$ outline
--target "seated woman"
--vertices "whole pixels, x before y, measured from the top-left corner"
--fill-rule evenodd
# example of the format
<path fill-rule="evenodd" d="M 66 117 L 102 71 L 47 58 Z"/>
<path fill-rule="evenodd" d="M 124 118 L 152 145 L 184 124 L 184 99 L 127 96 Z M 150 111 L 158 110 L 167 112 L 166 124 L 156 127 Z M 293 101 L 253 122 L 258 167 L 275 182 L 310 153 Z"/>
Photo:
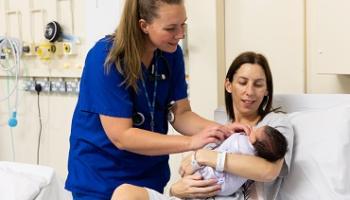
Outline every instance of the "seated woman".
<path fill-rule="evenodd" d="M 261 182 L 263 199 L 270 200 L 279 199 L 278 192 L 284 178 L 287 174 L 289 170 L 291 161 L 294 135 L 293 128 L 286 115 L 272 109 L 273 87 L 272 75 L 267 60 L 263 55 L 252 52 L 246 52 L 241 54 L 234 60 L 229 69 L 226 76 L 225 87 L 225 97 L 226 111 L 231 122 L 228 126 L 235 127 L 239 123 L 254 127 L 269 126 L 273 127 L 279 131 L 287 140 L 289 148 L 284 158 L 274 162 L 269 161 L 256 155 L 246 155 L 235 153 L 227 153 L 224 162 L 223 171 L 255 181 Z M 167 197 L 151 190 L 137 187 L 130 185 L 123 185 L 117 188 L 112 198 L 120 200 L 125 199 L 135 199 L 132 195 L 139 195 L 137 199 L 169 199 L 177 197 L 180 198 L 205 198 L 217 195 L 221 190 L 221 186 L 216 179 L 212 179 L 204 180 L 202 176 L 195 172 L 191 163 L 191 155 L 183 160 L 180 173 L 183 177 L 171 186 L 170 192 L 173 197 Z M 196 160 L 199 165 L 208 166 L 215 168 L 221 153 L 214 150 L 204 149 L 196 151 Z M 239 190 L 229 197 L 221 197 L 225 199 L 247 199 L 249 188 L 243 186 Z"/>

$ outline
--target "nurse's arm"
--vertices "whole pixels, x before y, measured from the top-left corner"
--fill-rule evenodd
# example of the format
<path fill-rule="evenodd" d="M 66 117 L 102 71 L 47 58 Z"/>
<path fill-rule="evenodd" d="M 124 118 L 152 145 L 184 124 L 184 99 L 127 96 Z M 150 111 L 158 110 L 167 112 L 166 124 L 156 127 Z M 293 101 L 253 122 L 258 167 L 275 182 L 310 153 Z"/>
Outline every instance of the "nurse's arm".
<path fill-rule="evenodd" d="M 253 180 L 263 182 L 270 182 L 276 179 L 280 172 L 284 163 L 284 159 L 279 160 L 275 162 L 270 162 L 262 158 L 255 156 L 238 154 L 232 153 L 228 153 L 226 156 L 226 161 L 224 167 L 224 171 L 233 174 L 247 178 Z M 217 156 L 217 152 L 204 149 L 202 149 L 197 151 L 196 155 L 196 159 L 199 164 L 202 165 L 210 166 L 215 168 L 216 164 Z"/>
<path fill-rule="evenodd" d="M 214 131 L 206 133 L 196 136 L 168 135 L 160 134 L 145 130 L 137 128 L 132 128 L 132 120 L 129 118 L 122 118 L 100 115 L 100 119 L 105 132 L 112 143 L 121 150 L 125 150 L 140 154 L 147 155 L 164 155 L 172 153 L 177 153 L 194 150 L 203 147 L 205 144 L 219 141 L 218 140 L 217 135 Z"/>
<path fill-rule="evenodd" d="M 175 116 L 175 120 L 172 124 L 176 131 L 185 135 L 193 135 L 199 132 L 205 128 L 209 126 L 218 126 L 219 124 L 213 121 L 211 121 L 201 117 L 192 111 L 188 99 L 184 99 L 176 101 L 175 105 L 172 110 Z"/>

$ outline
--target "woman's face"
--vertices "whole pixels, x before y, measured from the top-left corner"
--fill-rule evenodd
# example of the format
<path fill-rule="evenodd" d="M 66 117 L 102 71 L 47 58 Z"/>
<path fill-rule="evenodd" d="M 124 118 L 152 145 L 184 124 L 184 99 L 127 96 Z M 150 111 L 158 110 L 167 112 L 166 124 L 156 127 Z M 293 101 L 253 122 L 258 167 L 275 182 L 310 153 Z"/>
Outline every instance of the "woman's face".
<path fill-rule="evenodd" d="M 245 63 L 237 70 L 233 77 L 232 82 L 229 82 L 229 80 L 226 80 L 225 87 L 227 92 L 231 93 L 232 97 L 235 116 L 248 117 L 254 117 L 258 115 L 258 109 L 263 100 L 264 96 L 268 94 L 267 88 L 266 77 L 263 69 L 260 65 L 256 64 Z"/>
<path fill-rule="evenodd" d="M 149 23 L 142 19 L 140 21 L 140 25 L 143 32 L 149 36 L 149 40 L 148 47 L 154 50 L 154 49 L 158 48 L 163 51 L 168 52 L 175 52 L 178 44 L 179 40 L 184 38 L 185 30 L 185 26 L 186 26 L 185 22 L 187 18 L 185 8 L 183 4 L 170 4 L 162 3 L 158 11 L 158 17 L 153 19 L 153 21 Z"/>

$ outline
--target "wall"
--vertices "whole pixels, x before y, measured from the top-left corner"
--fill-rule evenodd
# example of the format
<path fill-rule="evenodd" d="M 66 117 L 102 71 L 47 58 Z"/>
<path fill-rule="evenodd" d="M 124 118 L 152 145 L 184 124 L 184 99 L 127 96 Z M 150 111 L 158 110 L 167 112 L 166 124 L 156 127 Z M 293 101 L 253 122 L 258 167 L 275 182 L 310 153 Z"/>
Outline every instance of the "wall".
<path fill-rule="evenodd" d="M 51 80 L 58 77 L 73 78 L 80 77 L 81 72 L 87 50 L 100 38 L 114 31 L 118 23 L 121 7 L 121 0 L 72 0 L 73 16 L 69 14 L 69 0 L 0 0 L 0 36 L 9 36 L 19 38 L 28 43 L 41 43 L 44 39 L 43 32 L 45 26 L 49 21 L 56 20 L 61 24 L 66 34 L 74 35 L 78 37 L 80 41 L 77 45 L 77 54 L 73 56 L 53 56 L 51 60 L 45 61 L 35 56 L 23 57 L 21 64 L 21 79 L 19 87 L 19 104 L 17 110 L 18 126 L 11 130 L 7 125 L 10 113 L 14 109 L 15 96 L 10 97 L 9 106 L 7 101 L 0 102 L 0 160 L 5 160 L 29 163 L 36 163 L 40 126 L 39 121 L 38 98 L 37 93 L 24 91 L 24 81 L 32 77 L 46 77 Z M 39 100 L 42 124 L 40 152 L 40 164 L 54 167 L 60 177 L 64 178 L 67 173 L 67 163 L 69 143 L 70 126 L 73 112 L 77 99 L 77 94 L 41 93 Z M 8 94 L 7 84 L 12 89 L 14 81 L 7 82 L 6 73 L 0 70 L 0 100 Z M 5 15 L 5 10 L 16 10 L 20 12 L 20 24 L 15 15 Z M 44 10 L 44 12 L 32 14 L 33 21 L 31 21 L 30 8 Z M 11 134 L 13 137 L 15 158 L 13 158 Z M 104 12 L 109 12 L 108 19 Z M 7 26 L 5 19 L 9 22 Z"/>
<path fill-rule="evenodd" d="M 290 1 L 270 0 L 261 1 L 257 0 L 221 0 L 217 1 L 209 0 L 186 0 L 188 19 L 188 42 L 189 54 L 188 60 L 190 100 L 193 110 L 206 117 L 212 119 L 214 109 L 219 105 L 223 105 L 222 94 L 222 87 L 225 71 L 234 57 L 243 50 L 255 50 L 260 51 L 267 55 L 271 63 L 277 93 L 301 93 L 305 92 L 316 93 L 350 93 L 350 75 L 319 75 L 317 67 L 304 55 L 310 55 L 310 52 L 305 51 L 305 46 L 313 46 L 312 40 L 306 40 L 305 35 L 312 31 L 305 28 L 305 1 L 301 0 Z M 71 117 L 76 101 L 76 95 L 41 94 L 40 101 L 43 124 L 41 151 L 41 163 L 55 168 L 61 177 L 66 177 L 66 166 Z M 86 16 L 92 13 L 86 12 L 89 5 L 92 10 L 99 6 L 104 7 L 107 0 L 74 0 L 75 29 L 77 34 L 82 40 L 78 56 L 67 58 L 73 67 L 68 70 L 62 67 L 62 61 L 48 65 L 39 60 L 23 62 L 23 69 L 32 69 L 22 71 L 23 75 L 53 75 L 79 76 L 87 49 L 94 42 L 89 39 L 97 38 L 114 30 L 113 24 L 115 18 L 108 20 L 100 20 L 107 26 L 94 35 L 88 37 L 87 32 L 91 33 L 98 20 L 86 22 Z M 31 163 L 35 163 L 39 128 L 37 101 L 37 94 L 20 91 L 19 97 L 20 101 L 18 111 L 19 126 L 13 130 L 16 157 L 16 161 Z M 10 130 L 6 125 L 9 115 L 7 102 L 0 102 L 0 160 L 12 160 Z M 3 16 L 5 0 L 0 0 L 0 35 L 5 35 L 5 22 Z M 51 0 L 34 0 L 35 6 L 41 6 L 48 10 L 52 9 L 55 1 Z M 177 178 L 177 167 L 182 156 L 179 154 L 171 160 L 174 174 L 173 181 Z M 29 40 L 28 24 L 28 17 L 23 16 L 23 39 Z M 9 0 L 11 6 L 28 7 L 29 0 Z M 0 98 L 6 94 L 7 82 L 4 77 L 0 77 Z M 42 37 L 42 29 L 38 27 L 35 34 L 35 40 L 40 41 Z M 51 11 L 52 16 L 48 15 L 47 19 L 55 19 L 55 11 Z M 114 0 L 110 0 L 113 6 L 109 7 L 109 12 L 113 13 Z M 96 11 L 96 16 L 104 17 L 103 13 Z M 17 37 L 17 30 L 14 25 L 12 32 Z M 120 9 L 116 6 L 115 13 L 117 18 Z M 349 4 L 345 1 L 341 1 L 342 4 L 334 3 L 338 5 Z M 222 23 L 227 24 L 224 28 Z"/>
<path fill-rule="evenodd" d="M 198 9 L 198 1 L 186 1 L 188 20 L 188 51 L 189 51 L 187 67 L 189 68 L 189 92 L 192 109 L 199 114 L 210 119 L 213 119 L 213 111 L 218 104 L 218 88 L 223 87 L 224 71 L 223 63 L 224 57 L 224 41 L 219 38 L 222 37 L 224 28 L 216 22 L 224 12 L 222 5 L 223 1 L 202 0 L 200 9 Z"/>
<path fill-rule="evenodd" d="M 350 31 L 350 23 L 348 19 L 350 16 L 348 11 L 350 7 L 350 2 L 345 0 L 337 0 L 333 1 L 321 0 L 312 0 L 305 3 L 306 17 L 307 56 L 308 58 L 306 63 L 308 67 L 307 76 L 308 93 L 350 93 L 350 61 L 347 57 L 350 50 L 350 41 L 349 37 Z"/>
<path fill-rule="evenodd" d="M 227 69 L 235 57 L 240 53 L 244 51 L 256 51 L 265 55 L 269 62 L 274 80 L 274 87 L 275 93 L 304 93 L 304 43 L 303 38 L 304 34 L 303 15 L 303 0 L 288 1 L 264 0 L 265 1 L 253 0 L 236 0 L 234 1 L 226 0 L 225 3 L 226 53 L 226 67 Z"/>
<path fill-rule="evenodd" d="M 350 18 L 346 10 L 350 7 L 350 2 L 342 0 L 332 1 L 323 0 L 319 1 L 313 0 L 309 1 L 303 0 L 288 1 L 270 0 L 261 1 L 257 0 L 225 0 L 225 20 L 226 68 L 231 63 L 233 58 L 243 51 L 250 50 L 261 52 L 266 55 L 269 61 L 274 78 L 275 93 L 350 93 L 350 75 L 337 75 L 334 73 L 344 74 L 343 72 L 350 74 L 349 66 L 350 64 L 346 58 L 350 42 L 348 38 L 350 31 L 349 27 L 342 22 L 344 18 Z"/>

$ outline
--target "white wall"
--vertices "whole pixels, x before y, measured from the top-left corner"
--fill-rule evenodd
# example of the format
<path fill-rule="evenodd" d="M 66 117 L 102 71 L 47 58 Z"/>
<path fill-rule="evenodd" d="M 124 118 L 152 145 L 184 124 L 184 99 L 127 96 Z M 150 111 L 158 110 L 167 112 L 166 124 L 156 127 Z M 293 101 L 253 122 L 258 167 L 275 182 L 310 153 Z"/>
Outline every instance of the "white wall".
<path fill-rule="evenodd" d="M 69 138 L 71 119 L 76 100 L 76 96 L 49 95 L 41 94 L 40 97 L 41 117 L 43 126 L 42 127 L 40 154 L 40 164 L 51 166 L 57 170 L 58 175 L 62 178 L 66 176 L 67 160 L 69 144 Z M 37 152 L 39 132 L 39 120 L 36 95 L 21 91 L 19 96 L 20 100 L 18 110 L 18 126 L 12 129 L 13 131 L 15 154 L 15 161 L 35 164 L 37 159 Z M 0 160 L 5 160 L 12 161 L 11 133 L 10 130 L 7 126 L 7 121 L 9 116 L 7 106 L 5 102 L 0 103 Z M 0 83 L 3 87 L 7 82 L 2 79 Z"/>
<path fill-rule="evenodd" d="M 223 70 L 218 70 L 225 67 L 218 65 L 221 63 L 219 58 L 224 59 L 223 55 L 220 55 L 219 52 L 224 52 L 219 49 L 223 45 L 218 43 L 218 28 L 222 28 L 217 23 L 217 19 L 220 14 L 219 12 L 223 13 L 223 11 L 217 8 L 221 1 L 205 0 L 201 0 L 199 6 L 197 1 L 191 1 L 186 1 L 188 21 L 188 37 L 187 35 L 189 53 L 188 54 L 189 83 L 189 92 L 192 109 L 200 115 L 213 120 L 213 110 L 218 106 L 218 85 L 223 86 Z"/>
<path fill-rule="evenodd" d="M 348 36 L 350 33 L 349 23 L 346 19 L 350 17 L 350 13 L 346 11 L 350 8 L 350 2 L 345 0 L 328 1 L 324 0 L 319 1 L 315 0 L 308 1 L 304 0 L 297 0 L 293 1 L 285 0 L 266 0 L 262 1 L 258 0 L 225 0 L 226 64 L 227 68 L 235 56 L 242 51 L 251 50 L 261 52 L 268 58 L 274 78 L 275 93 L 350 93 L 350 64 L 347 57 L 349 51 L 350 41 Z"/>
<path fill-rule="evenodd" d="M 307 15 L 306 19 L 307 27 L 306 33 L 307 35 L 307 60 L 308 72 L 307 77 L 308 93 L 350 93 L 350 60 L 348 59 L 350 50 L 350 20 L 349 22 L 350 15 L 348 11 L 350 8 L 350 2 L 346 0 L 337 0 L 333 1 L 321 0 L 310 0 L 305 3 Z"/>
<path fill-rule="evenodd" d="M 304 43 L 303 36 L 304 32 L 303 15 L 303 0 L 297 0 L 290 1 L 286 0 L 266 0 L 262 1 L 258 0 L 225 0 L 225 7 L 226 57 L 226 68 L 228 69 L 234 58 L 243 51 L 256 51 L 265 55 L 269 62 L 273 76 L 275 93 L 300 93 L 304 92 Z"/>
<path fill-rule="evenodd" d="M 77 45 L 77 55 L 73 56 L 53 56 L 51 60 L 47 61 L 40 60 L 38 57 L 22 57 L 21 74 L 22 78 L 19 87 L 19 104 L 17 110 L 18 126 L 12 129 L 14 141 L 15 161 L 35 164 L 37 159 L 37 152 L 39 132 L 39 119 L 36 93 L 23 91 L 23 81 L 28 77 L 78 77 L 80 76 L 86 53 L 91 46 L 100 38 L 107 34 L 112 33 L 116 28 L 121 9 L 121 0 L 73 0 L 73 10 L 74 32 L 72 29 L 71 18 L 67 9 L 69 8 L 69 1 L 62 1 L 58 4 L 56 0 L 0 0 L 0 36 L 9 36 L 19 38 L 26 42 L 33 42 L 37 44 L 44 41 L 43 31 L 45 26 L 49 21 L 54 20 L 58 21 L 62 26 L 66 34 L 73 34 L 79 38 L 81 43 Z M 67 171 L 67 164 L 69 144 L 70 126 L 73 112 L 77 99 L 77 95 L 68 94 L 40 93 L 40 105 L 42 124 L 42 129 L 40 153 L 40 164 L 47 165 L 55 168 L 58 174 L 61 178 L 65 178 Z M 11 131 L 7 125 L 10 113 L 7 100 L 0 103 L 0 160 L 13 160 L 11 136 Z M 21 14 L 21 23 L 17 24 L 17 16 L 8 16 L 9 28 L 5 26 L 5 4 L 8 3 L 8 10 L 18 10 Z M 3 70 L 0 74 L 0 100 L 7 95 L 7 79 Z M 38 13 L 33 15 L 33 24 L 30 20 L 30 2 L 34 3 L 32 8 L 45 10 L 44 15 Z M 10 112 L 14 107 L 14 95 L 10 99 Z M 31 30 L 33 31 L 35 37 L 31 38 Z M 13 84 L 12 79 L 8 84 Z M 59 14 L 64 11 L 65 15 Z M 19 29 L 23 31 L 19 34 Z M 109 13 L 107 16 L 105 12 Z"/>
<path fill-rule="evenodd" d="M 218 1 L 210 0 L 186 0 L 188 19 L 188 43 L 189 53 L 188 57 L 190 96 L 191 103 L 193 110 L 208 118 L 213 119 L 213 111 L 218 105 L 222 105 L 222 86 L 225 69 L 239 52 L 246 50 L 254 50 L 262 52 L 268 57 L 273 71 L 276 93 L 302 93 L 306 91 L 312 93 L 350 93 L 350 75 L 319 75 L 317 66 L 309 59 L 305 59 L 305 55 L 310 55 L 310 52 L 305 51 L 305 46 L 313 47 L 314 41 L 305 39 L 306 33 L 312 33 L 313 29 L 304 29 L 305 19 L 305 0 L 263 0 L 222 0 Z M 41 163 L 55 168 L 61 177 L 66 177 L 66 166 L 71 118 L 76 101 L 76 96 L 70 95 L 42 94 L 40 98 L 43 126 L 41 149 Z M 36 94 L 21 91 L 18 112 L 19 126 L 13 130 L 15 140 L 16 160 L 20 162 L 35 163 L 37 143 L 39 128 L 37 102 Z M 85 18 L 87 14 L 84 5 L 102 5 L 103 1 L 92 1 L 74 0 L 75 29 L 82 42 L 80 46 L 79 55 L 68 59 L 72 66 L 82 65 L 88 47 Z M 51 75 L 56 74 L 64 74 L 68 76 L 75 76 L 80 75 L 81 69 L 62 69 L 60 60 L 49 65 L 39 60 L 31 61 L 27 59 L 23 64 L 23 75 L 39 75 L 46 74 L 51 71 Z M 6 125 L 8 118 L 7 102 L 0 102 L 0 160 L 12 160 L 10 130 Z M 5 32 L 4 11 L 3 7 L 5 0 L 0 0 L 0 36 Z M 52 9 L 53 0 L 35 0 L 35 6 L 42 6 L 48 10 Z M 23 40 L 29 40 L 28 25 L 28 17 L 23 16 Z M 6 94 L 6 81 L 5 77 L 0 77 L 0 98 Z M 9 0 L 12 6 L 26 7 L 29 1 L 15 0 Z M 181 154 L 170 162 L 177 166 L 172 169 L 175 175 L 171 180 L 176 180 L 176 173 Z M 349 6 L 350 2 L 337 0 L 334 4 Z M 221 25 L 223 13 L 225 13 L 226 32 Z M 35 37 L 39 41 L 42 37 L 42 32 L 38 29 Z M 310 1 L 309 8 L 319 1 Z M 115 27 L 103 29 L 109 32 Z M 342 20 L 333 22 L 342 25 Z M 48 15 L 48 19 L 54 19 L 53 15 Z M 223 45 L 222 42 L 224 34 L 226 40 Z M 16 26 L 12 32 L 16 36 Z M 22 14 L 28 16 L 24 9 Z M 330 34 L 329 39 L 335 39 Z M 308 69 L 305 74 L 305 65 Z M 225 9 L 222 5 L 225 1 Z M 119 8 L 115 8 L 117 14 Z M 105 18 L 106 23 L 111 24 Z M 332 58 L 336 59 L 347 59 L 345 58 Z M 92 29 L 88 29 L 89 34 Z"/>

